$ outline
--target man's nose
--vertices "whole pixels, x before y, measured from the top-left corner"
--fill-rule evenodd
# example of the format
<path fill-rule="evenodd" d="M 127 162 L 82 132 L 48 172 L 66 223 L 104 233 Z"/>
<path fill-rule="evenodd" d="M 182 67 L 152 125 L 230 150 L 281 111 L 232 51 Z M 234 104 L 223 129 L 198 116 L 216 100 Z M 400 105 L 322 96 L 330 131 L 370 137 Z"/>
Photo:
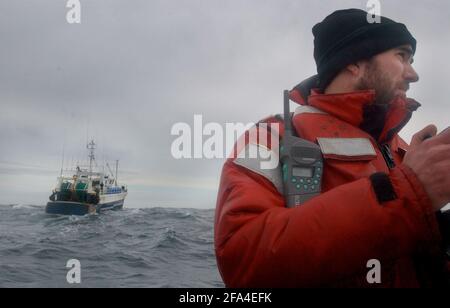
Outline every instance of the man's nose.
<path fill-rule="evenodd" d="M 405 71 L 405 75 L 404 78 L 409 82 L 415 82 L 419 81 L 419 76 L 410 63 L 409 66 L 408 64 Z"/>

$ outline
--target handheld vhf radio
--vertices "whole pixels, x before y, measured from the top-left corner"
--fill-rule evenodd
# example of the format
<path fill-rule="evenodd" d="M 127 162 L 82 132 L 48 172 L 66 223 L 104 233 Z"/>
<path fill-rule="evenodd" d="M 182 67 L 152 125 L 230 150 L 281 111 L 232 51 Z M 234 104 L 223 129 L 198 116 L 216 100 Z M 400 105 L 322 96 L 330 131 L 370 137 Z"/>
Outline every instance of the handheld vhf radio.
<path fill-rule="evenodd" d="M 283 188 L 287 207 L 292 208 L 300 205 L 312 198 L 320 194 L 321 190 L 322 177 L 323 173 L 323 161 L 320 147 L 314 143 L 308 141 L 294 136 L 291 121 L 289 91 L 284 91 L 284 114 L 285 132 L 281 142 L 280 151 L 280 159 L 282 166 Z"/>

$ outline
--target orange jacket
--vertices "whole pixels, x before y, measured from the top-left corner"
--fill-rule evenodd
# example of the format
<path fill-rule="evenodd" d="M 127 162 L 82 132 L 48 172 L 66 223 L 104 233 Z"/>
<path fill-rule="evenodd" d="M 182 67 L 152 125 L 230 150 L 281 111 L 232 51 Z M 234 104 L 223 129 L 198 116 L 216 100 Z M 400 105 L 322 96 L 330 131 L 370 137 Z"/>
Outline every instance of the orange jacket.
<path fill-rule="evenodd" d="M 369 114 L 380 112 L 374 104 L 374 91 L 365 91 L 336 95 L 323 95 L 314 90 L 306 103 L 297 89 L 291 91 L 291 99 L 300 104 L 292 120 L 293 125 L 298 135 L 307 140 L 321 144 L 324 157 L 324 170 L 321 194 L 299 207 L 291 209 L 286 208 L 278 179 L 281 173 L 279 167 L 271 171 L 258 170 L 234 156 L 230 157 L 224 165 L 218 197 L 215 221 L 215 247 L 219 270 L 227 287 L 304 287 L 327 286 L 381 287 L 409 287 L 432 286 L 442 277 L 444 261 L 441 257 L 439 228 L 430 201 L 422 185 L 411 169 L 401 163 L 408 145 L 396 134 L 404 127 L 419 104 L 412 100 L 397 100 L 391 104 L 384 120 L 368 123 Z M 368 272 L 367 261 L 377 259 L 381 264 L 381 284 L 368 284 L 366 277 Z M 278 118 L 272 117 L 264 122 L 280 122 Z M 393 160 L 393 164 L 388 167 L 389 157 Z M 244 149 L 237 146 L 237 154 Z M 389 145 L 390 151 L 386 151 L 385 143 Z M 281 126 L 280 135 L 284 132 Z"/>

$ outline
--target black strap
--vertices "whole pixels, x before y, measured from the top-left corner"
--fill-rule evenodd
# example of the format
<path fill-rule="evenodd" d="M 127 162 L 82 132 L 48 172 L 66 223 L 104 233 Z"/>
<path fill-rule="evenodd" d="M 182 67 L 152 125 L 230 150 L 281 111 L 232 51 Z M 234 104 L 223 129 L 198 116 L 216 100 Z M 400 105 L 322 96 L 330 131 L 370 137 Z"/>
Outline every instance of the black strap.
<path fill-rule="evenodd" d="M 389 177 L 386 173 L 380 172 L 371 175 L 370 178 L 372 185 L 373 188 L 377 197 L 377 199 L 380 204 L 398 199 L 396 194 L 393 186 Z"/>

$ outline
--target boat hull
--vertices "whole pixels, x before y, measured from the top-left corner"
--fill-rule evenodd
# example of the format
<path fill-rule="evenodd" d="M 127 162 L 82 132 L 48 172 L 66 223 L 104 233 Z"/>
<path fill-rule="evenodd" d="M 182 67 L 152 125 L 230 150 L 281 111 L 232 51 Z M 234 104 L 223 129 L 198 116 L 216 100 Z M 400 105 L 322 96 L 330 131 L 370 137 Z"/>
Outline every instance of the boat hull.
<path fill-rule="evenodd" d="M 97 205 L 84 203 L 63 201 L 54 201 L 48 202 L 45 210 L 47 214 L 68 215 L 72 215 L 81 216 L 89 214 L 93 214 L 98 213 L 102 211 L 109 210 L 119 210 L 123 208 L 124 200 L 119 200 L 111 202 L 98 204 Z"/>

